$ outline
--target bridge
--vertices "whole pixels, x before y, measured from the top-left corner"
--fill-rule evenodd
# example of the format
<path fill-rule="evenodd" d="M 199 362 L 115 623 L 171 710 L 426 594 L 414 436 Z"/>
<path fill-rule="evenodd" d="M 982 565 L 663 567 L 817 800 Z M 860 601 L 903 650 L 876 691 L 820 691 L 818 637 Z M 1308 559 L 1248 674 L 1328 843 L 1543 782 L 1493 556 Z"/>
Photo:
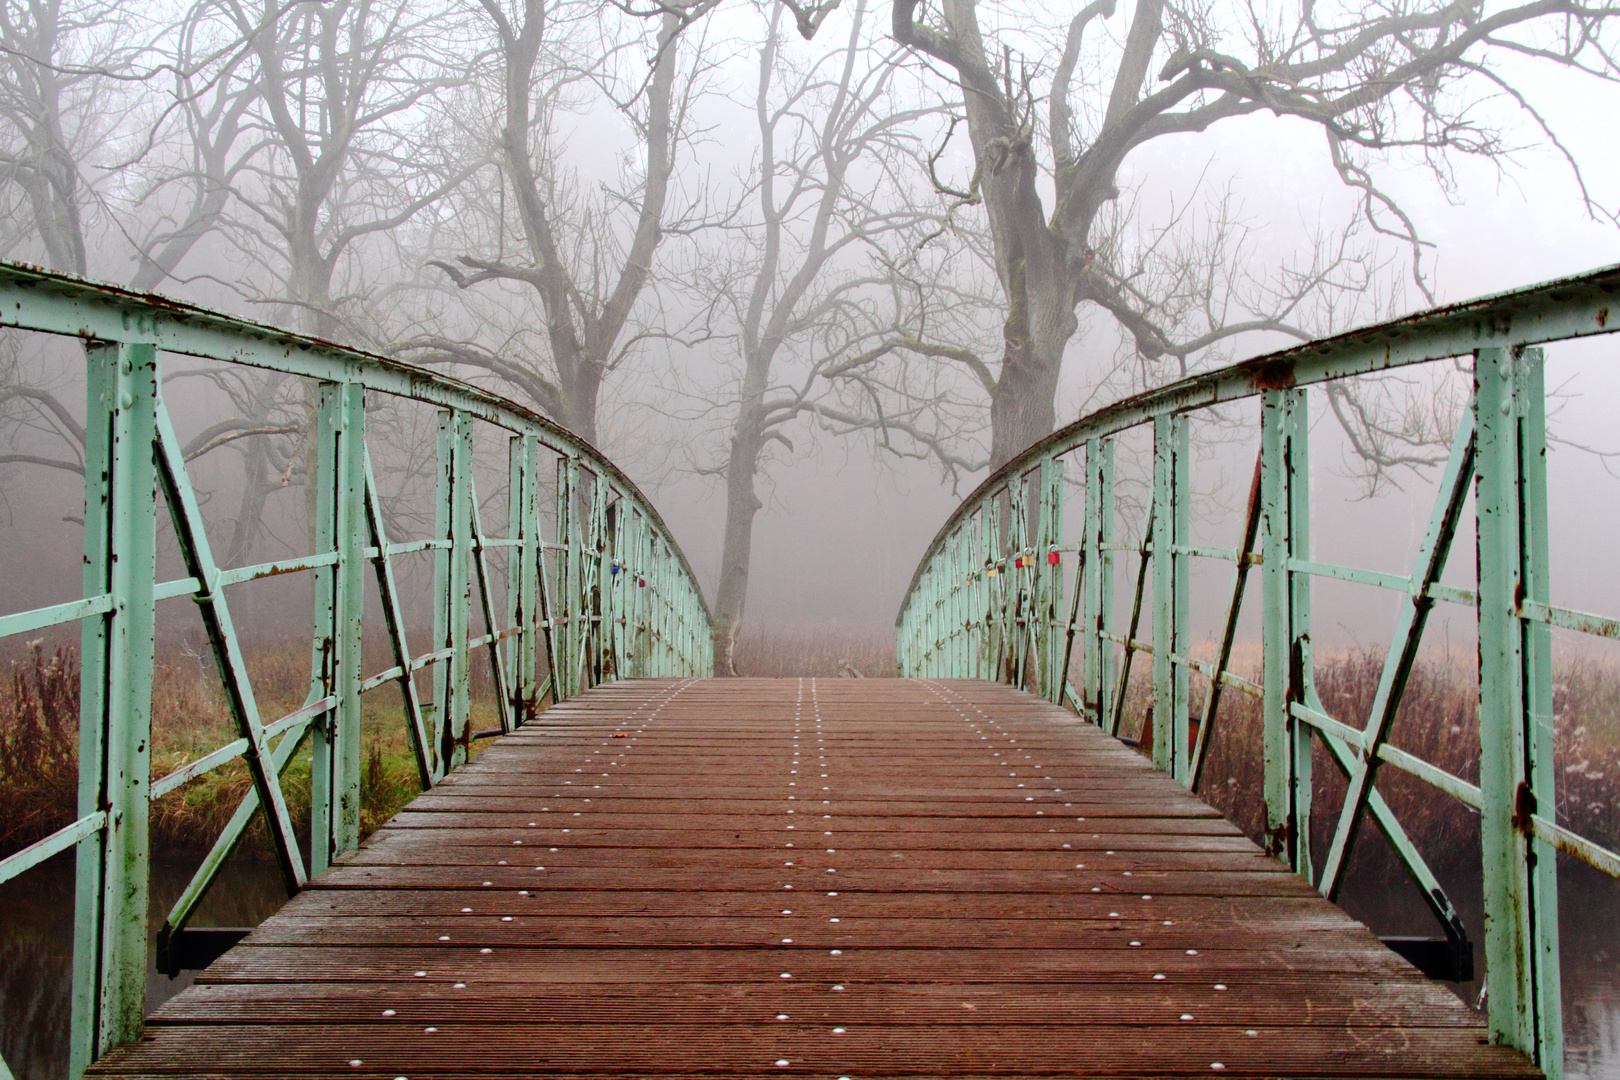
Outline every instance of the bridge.
<path fill-rule="evenodd" d="M 1044 439 L 989 477 L 946 521 L 921 560 L 896 621 L 900 680 L 714 679 L 707 606 L 690 567 L 652 505 L 614 465 L 569 432 L 481 389 L 408 365 L 163 300 L 11 265 L 0 267 L 0 326 L 82 339 L 87 375 L 84 590 L 80 599 L 0 617 L 0 637 L 78 624 L 82 643 L 79 809 L 73 823 L 0 862 L 1 882 L 72 850 L 76 869 L 71 1072 L 131 1076 L 1029 1076 L 1553 1076 L 1562 1072 L 1556 857 L 1560 852 L 1620 877 L 1620 856 L 1558 821 L 1552 763 L 1552 629 L 1620 637 L 1620 621 L 1550 603 L 1542 345 L 1611 331 L 1620 267 L 1436 310 L 1199 375 L 1102 410 Z M 1471 358 L 1475 387 L 1409 576 L 1313 560 L 1306 407 L 1313 385 L 1458 357 Z M 309 380 L 316 400 L 311 552 L 244 568 L 217 566 L 165 394 L 161 365 L 170 355 L 247 365 Z M 1472 608 L 1478 620 L 1480 742 L 1475 780 L 1395 746 L 1388 737 L 1434 604 Z M 159 604 L 186 597 L 200 611 L 238 737 L 163 777 L 150 777 L 154 621 Z M 1395 591 L 1401 612 L 1369 715 L 1333 716 L 1312 682 L 1311 584 L 1321 577 Z M 310 692 L 300 709 L 264 716 L 231 614 L 233 586 L 285 573 L 313 580 Z M 241 759 L 254 785 L 155 935 L 148 938 L 150 809 L 193 779 Z M 1188 416 L 1258 397 L 1260 451 L 1243 527 L 1230 549 L 1193 544 Z M 1422 781 L 1479 814 L 1484 925 L 1469 928 L 1377 785 L 1386 767 Z M 427 537 L 390 536 L 366 432 L 385 399 L 437 410 L 436 520 Z M 1371 820 L 1436 918 L 1440 937 L 1383 943 L 1335 907 L 1359 830 Z M 1231 694 L 1255 698 L 1263 719 L 1263 848 L 1198 798 L 1207 752 Z M 362 700 L 392 686 L 424 794 L 361 843 Z M 252 933 L 191 926 L 200 902 L 252 821 L 263 820 L 291 899 Z M 1190 640 L 1194 558 L 1231 567 L 1215 659 L 1195 659 Z M 1136 544 L 1123 536 L 1115 463 L 1136 430 L 1151 432 L 1150 493 Z M 1343 772 L 1346 792 L 1325 854 L 1310 851 L 1315 747 Z M 420 554 L 432 558 L 432 637 L 413 649 L 396 568 Z M 307 744 L 312 764 L 309 858 L 293 825 L 282 773 Z M 1258 682 L 1230 670 L 1242 605 L 1257 590 L 1263 656 Z M 1471 588 L 1440 581 L 1472 492 L 1478 571 Z M 202 969 L 195 984 L 147 1018 L 145 990 L 153 945 L 160 970 Z M 1481 937 L 1489 991 L 1483 1018 L 1433 979 L 1472 975 L 1472 932 Z M 380 671 L 363 667 L 368 573 L 391 655 Z M 1152 704 L 1137 747 L 1120 741 L 1133 664 Z M 498 727 L 474 729 L 474 662 L 490 672 Z M 159 580 L 158 517 L 170 521 L 184 572 Z M 505 532 L 494 536 L 477 490 L 503 480 Z"/>

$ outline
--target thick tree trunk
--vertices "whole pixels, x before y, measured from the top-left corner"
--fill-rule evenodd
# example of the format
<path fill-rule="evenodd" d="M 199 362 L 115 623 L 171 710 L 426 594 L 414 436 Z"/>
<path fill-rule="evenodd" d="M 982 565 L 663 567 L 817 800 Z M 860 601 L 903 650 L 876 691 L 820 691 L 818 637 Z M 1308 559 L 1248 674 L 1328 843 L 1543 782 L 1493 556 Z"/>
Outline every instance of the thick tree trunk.
<path fill-rule="evenodd" d="M 756 515 L 763 505 L 755 490 L 761 445 L 757 433 L 734 433 L 727 469 L 727 505 L 720 577 L 714 615 L 715 672 L 720 675 L 736 675 L 734 655 L 735 641 L 744 613 L 749 584 L 752 529 Z M 739 418 L 739 430 L 744 427 L 744 418 Z"/>
<path fill-rule="evenodd" d="M 231 534 L 224 551 L 223 566 L 244 566 L 248 562 L 272 485 L 262 436 L 248 439 L 242 463 L 243 473 L 243 486 L 236 515 L 231 527 Z"/>
<path fill-rule="evenodd" d="M 1026 274 L 1021 267 L 1008 276 L 1007 291 L 1012 301 L 1004 329 L 1004 350 L 1001 372 L 991 399 L 991 440 L 990 468 L 996 468 L 1054 430 L 1056 423 L 1055 398 L 1065 348 L 1079 326 L 1074 311 L 1076 290 L 1065 274 Z M 1051 260 L 1062 266 L 1064 259 Z"/>
<path fill-rule="evenodd" d="M 598 434 L 598 399 L 605 366 L 584 359 L 577 365 L 572 378 L 566 381 L 562 403 L 565 414 L 557 418 L 562 425 L 592 445 L 596 445 Z"/>

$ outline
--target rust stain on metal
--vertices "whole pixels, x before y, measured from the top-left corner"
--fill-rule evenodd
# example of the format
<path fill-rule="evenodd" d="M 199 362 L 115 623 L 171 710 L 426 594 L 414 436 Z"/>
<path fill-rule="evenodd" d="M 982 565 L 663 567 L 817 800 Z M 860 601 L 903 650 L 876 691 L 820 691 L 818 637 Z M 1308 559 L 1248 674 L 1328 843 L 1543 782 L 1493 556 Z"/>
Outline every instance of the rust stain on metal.
<path fill-rule="evenodd" d="M 1258 389 L 1267 390 L 1278 390 L 1292 388 L 1295 384 L 1295 370 L 1293 364 L 1285 361 L 1264 361 L 1255 364 L 1252 369 L 1254 386 Z"/>

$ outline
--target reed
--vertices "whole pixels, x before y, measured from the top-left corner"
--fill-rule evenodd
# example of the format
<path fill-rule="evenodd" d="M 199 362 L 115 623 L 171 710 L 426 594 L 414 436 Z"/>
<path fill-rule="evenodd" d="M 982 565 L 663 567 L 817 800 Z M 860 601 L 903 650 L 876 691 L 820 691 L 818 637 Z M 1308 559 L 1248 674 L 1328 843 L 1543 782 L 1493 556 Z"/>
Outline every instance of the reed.
<path fill-rule="evenodd" d="M 1558 823 L 1611 848 L 1620 847 L 1620 721 L 1620 667 L 1577 654 L 1560 661 L 1555 672 L 1554 698 L 1556 811 Z M 1428 657 L 1415 664 L 1389 737 L 1392 744 L 1470 782 L 1478 782 L 1479 737 L 1477 672 L 1463 663 Z M 1200 794 L 1254 839 L 1263 835 L 1262 768 L 1262 719 L 1258 702 L 1242 694 L 1224 693 L 1212 737 Z M 1411 775 L 1386 766 L 1378 774 L 1379 790 L 1436 872 L 1444 876 L 1469 873 L 1478 864 L 1479 834 L 1477 813 Z M 1377 649 L 1358 649 L 1315 661 L 1317 695 L 1331 716 L 1358 727 L 1366 724 L 1386 654 Z M 1320 745 L 1313 755 L 1312 846 L 1319 863 L 1328 848 L 1346 790 L 1342 773 Z M 1386 882 L 1402 876 L 1399 865 L 1369 825 L 1360 835 L 1355 873 Z M 1145 685 L 1133 685 L 1130 715 L 1141 716 L 1151 698 Z"/>
<path fill-rule="evenodd" d="M 0 695 L 0 855 L 8 854 L 72 822 L 77 802 L 77 740 L 80 686 L 76 651 L 66 646 L 47 652 L 42 641 L 29 642 L 24 660 L 12 663 Z"/>
<path fill-rule="evenodd" d="M 738 676 L 772 677 L 890 677 L 896 672 L 896 651 L 894 635 L 891 631 L 858 630 L 823 625 L 794 628 L 767 626 L 748 629 L 739 635 L 734 650 L 734 662 Z"/>
<path fill-rule="evenodd" d="M 68 645 L 49 650 L 39 641 L 29 643 L 22 658 L 12 661 L 0 691 L 0 857 L 14 852 L 72 822 L 76 810 L 78 781 L 79 669 L 76 650 Z M 151 774 L 154 780 L 236 738 L 236 729 L 210 661 L 180 642 L 168 643 L 153 671 Z M 251 787 L 249 771 L 239 759 L 200 777 L 153 804 L 150 819 L 152 849 L 157 857 L 206 853 Z M 365 751 L 361 787 L 362 831 L 368 834 L 411 800 L 420 790 L 398 709 L 382 698 L 385 690 L 366 702 L 363 732 Z M 247 651 L 248 674 L 268 720 L 298 706 L 308 689 L 308 649 L 266 642 Z M 306 834 L 309 820 L 310 766 L 307 749 L 290 761 L 280 780 L 296 829 Z M 261 815 L 250 826 L 238 850 L 250 857 L 269 855 L 269 839 Z M 474 718 L 481 727 L 493 711 L 487 703 L 477 703 Z"/>
<path fill-rule="evenodd" d="M 9 854 L 71 822 L 77 804 L 79 667 L 75 650 L 32 641 L 0 681 L 0 856 Z M 1555 689 L 1557 815 L 1559 822 L 1611 848 L 1620 846 L 1620 666 L 1574 656 L 1558 664 Z M 1469 667 L 1435 658 L 1415 667 L 1391 735 L 1392 743 L 1466 779 L 1477 779 L 1477 681 Z M 154 675 L 153 777 L 160 776 L 236 737 L 211 661 L 179 643 L 166 645 Z M 739 674 L 770 677 L 886 676 L 894 671 L 895 643 L 888 633 L 822 626 L 791 630 L 767 627 L 742 635 L 735 650 Z M 1223 695 L 1200 793 L 1252 837 L 1262 836 L 1261 712 L 1255 700 L 1231 691 Z M 251 785 L 246 768 L 239 760 L 196 780 L 153 805 L 153 849 L 161 855 L 206 851 Z M 420 791 L 398 706 L 388 689 L 365 698 L 362 829 L 369 834 Z M 1439 873 L 1478 859 L 1478 818 L 1458 803 L 1395 769 L 1383 769 L 1378 786 Z M 1377 686 L 1384 655 L 1376 650 L 1356 650 L 1317 660 L 1316 689 L 1328 711 L 1348 723 L 1363 724 Z M 299 705 L 308 689 L 308 652 L 302 647 L 266 641 L 248 649 L 248 669 L 267 719 Z M 1338 770 L 1319 748 L 1314 763 L 1313 843 L 1319 856 L 1325 851 L 1345 787 Z M 308 828 L 309 764 L 306 750 L 284 772 L 282 782 L 297 826 Z M 1137 735 L 1152 702 L 1144 664 L 1128 691 L 1123 734 Z M 1399 877 L 1399 868 L 1378 841 L 1361 841 L 1356 872 L 1379 879 Z M 475 705 L 475 727 L 495 727 L 492 693 L 485 684 Z M 261 821 L 244 837 L 243 854 L 263 855 L 270 849 Z"/>

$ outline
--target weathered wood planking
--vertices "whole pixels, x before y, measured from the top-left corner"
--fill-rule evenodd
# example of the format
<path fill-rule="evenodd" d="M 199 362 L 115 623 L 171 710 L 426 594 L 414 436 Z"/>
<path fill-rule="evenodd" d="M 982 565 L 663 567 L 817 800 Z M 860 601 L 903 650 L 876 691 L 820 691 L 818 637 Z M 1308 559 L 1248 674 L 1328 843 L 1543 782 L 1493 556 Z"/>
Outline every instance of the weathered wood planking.
<path fill-rule="evenodd" d="M 419 799 L 156 1013 L 142 1042 L 111 1055 L 93 1071 L 104 1075 L 480 1077 L 1058 1077 L 1062 1076 L 1537 1077 L 1519 1053 L 1487 1044 L 1481 1020 L 1135 753 L 1059 709 L 999 685 L 959 681 L 729 680 L 615 683 L 551 710 Z"/>

